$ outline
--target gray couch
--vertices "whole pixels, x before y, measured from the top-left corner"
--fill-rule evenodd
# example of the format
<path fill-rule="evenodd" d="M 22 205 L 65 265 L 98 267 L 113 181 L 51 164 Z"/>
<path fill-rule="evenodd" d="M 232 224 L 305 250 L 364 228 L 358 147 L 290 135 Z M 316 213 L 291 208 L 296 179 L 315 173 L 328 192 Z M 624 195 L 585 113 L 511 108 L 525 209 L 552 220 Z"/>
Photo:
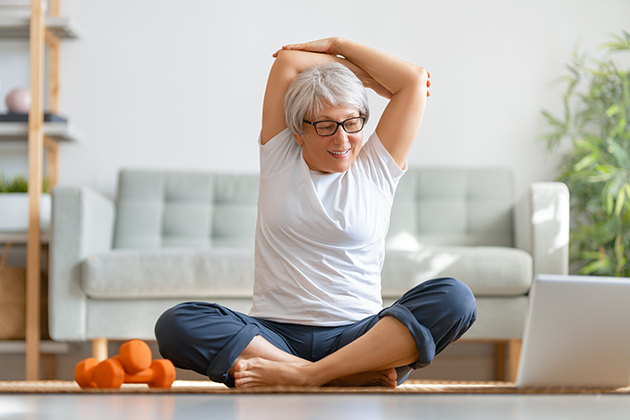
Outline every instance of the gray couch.
<path fill-rule="evenodd" d="M 50 335 L 57 341 L 83 341 L 99 339 L 95 352 L 102 358 L 104 339 L 121 340 L 136 338 L 154 341 L 153 328 L 156 320 L 164 310 L 182 301 L 201 300 L 216 302 L 246 313 L 250 309 L 253 280 L 253 254 L 258 178 L 256 174 L 229 174 L 124 170 L 120 174 L 116 203 L 88 188 L 59 186 L 53 192 L 50 292 Z M 382 277 L 384 303 L 391 303 L 411 287 L 427 279 L 443 276 L 456 277 L 468 284 L 477 297 L 478 320 L 463 339 L 509 343 L 513 362 L 522 336 L 532 278 L 537 273 L 567 273 L 569 198 L 566 185 L 557 183 L 538 183 L 531 186 L 528 227 L 520 230 L 531 237 L 531 251 L 516 249 L 514 182 L 512 172 L 506 169 L 411 168 L 401 181 L 395 197 Z M 504 365 L 501 347 L 497 347 L 499 376 Z"/>

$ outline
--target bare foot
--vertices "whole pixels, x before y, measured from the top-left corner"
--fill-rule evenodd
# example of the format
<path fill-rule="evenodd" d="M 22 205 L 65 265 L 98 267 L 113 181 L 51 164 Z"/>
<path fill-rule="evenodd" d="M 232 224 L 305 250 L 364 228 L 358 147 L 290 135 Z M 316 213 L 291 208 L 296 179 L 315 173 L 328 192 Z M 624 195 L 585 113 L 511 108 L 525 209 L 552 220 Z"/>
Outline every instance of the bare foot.
<path fill-rule="evenodd" d="M 371 386 L 397 388 L 397 371 L 393 368 L 383 371 L 364 372 L 362 373 L 356 374 L 334 380 L 324 386 L 347 387 L 357 386 L 361 387 L 363 386 L 367 387 Z"/>
<path fill-rule="evenodd" d="M 272 361 L 260 358 L 251 358 L 249 359 L 237 361 L 234 365 L 234 374 L 235 384 L 237 388 L 268 386 L 279 385 L 312 386 L 317 386 L 318 384 L 312 382 L 308 370 L 311 365 L 306 365 L 299 363 L 289 363 Z"/>
<path fill-rule="evenodd" d="M 260 357 L 245 357 L 239 356 L 235 361 L 231 368 L 229 369 L 228 373 L 230 377 L 235 378 L 235 373 L 238 365 L 242 370 L 246 369 L 247 364 L 241 363 L 254 359 L 258 359 L 267 361 L 272 362 L 285 364 L 291 364 L 297 366 L 305 366 L 313 363 L 305 360 L 300 360 L 293 362 L 289 361 L 285 361 L 271 360 Z"/>
<path fill-rule="evenodd" d="M 302 386 L 321 386 L 325 384 L 317 381 L 313 371 L 313 364 L 293 363 L 277 362 L 259 358 L 251 358 L 237 361 L 234 365 L 234 374 L 235 384 L 237 388 L 283 385 Z M 378 386 L 394 388 L 397 386 L 397 374 L 394 368 L 387 370 L 361 373 L 333 380 L 324 385 L 328 386 Z"/>

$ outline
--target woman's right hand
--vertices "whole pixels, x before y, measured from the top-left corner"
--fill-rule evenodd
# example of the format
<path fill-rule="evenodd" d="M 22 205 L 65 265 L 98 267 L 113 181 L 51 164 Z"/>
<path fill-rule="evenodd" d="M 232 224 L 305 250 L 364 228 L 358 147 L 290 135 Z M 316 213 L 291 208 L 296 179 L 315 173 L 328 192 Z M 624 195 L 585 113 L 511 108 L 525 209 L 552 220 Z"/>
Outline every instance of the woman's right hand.
<path fill-rule="evenodd" d="M 336 37 L 331 37 L 333 38 L 328 38 L 305 43 L 289 44 L 282 47 L 281 50 L 296 50 L 312 52 L 324 53 L 332 55 L 340 55 L 339 50 L 340 38 Z M 277 57 L 279 50 L 273 54 L 273 57 Z"/>

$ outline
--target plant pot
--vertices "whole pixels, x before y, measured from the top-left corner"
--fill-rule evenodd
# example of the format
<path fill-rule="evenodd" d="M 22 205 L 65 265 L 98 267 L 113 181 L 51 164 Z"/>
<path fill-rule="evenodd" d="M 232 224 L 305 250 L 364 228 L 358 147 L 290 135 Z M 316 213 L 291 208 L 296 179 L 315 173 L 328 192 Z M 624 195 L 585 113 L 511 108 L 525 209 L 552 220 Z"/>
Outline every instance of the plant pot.
<path fill-rule="evenodd" d="M 27 193 L 2 193 L 0 196 L 0 232 L 26 232 L 28 229 L 29 201 Z M 51 198 L 49 194 L 42 194 L 40 202 L 40 226 L 42 231 L 47 231 L 50 225 L 51 211 Z"/>

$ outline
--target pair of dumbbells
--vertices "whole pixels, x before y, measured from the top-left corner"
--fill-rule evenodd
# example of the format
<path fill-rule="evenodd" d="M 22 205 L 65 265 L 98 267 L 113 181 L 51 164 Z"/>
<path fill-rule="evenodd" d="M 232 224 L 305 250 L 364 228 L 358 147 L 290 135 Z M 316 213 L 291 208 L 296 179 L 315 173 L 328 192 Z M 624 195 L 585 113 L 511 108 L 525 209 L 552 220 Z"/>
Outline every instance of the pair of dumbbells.
<path fill-rule="evenodd" d="M 88 358 L 78 363 L 75 369 L 75 380 L 82 388 L 120 388 L 123 383 L 145 383 L 154 388 L 169 388 L 175 380 L 175 368 L 169 360 L 152 360 L 151 350 L 147 344 L 140 340 L 131 340 L 121 345 L 118 355 L 99 363 L 95 358 Z"/>

